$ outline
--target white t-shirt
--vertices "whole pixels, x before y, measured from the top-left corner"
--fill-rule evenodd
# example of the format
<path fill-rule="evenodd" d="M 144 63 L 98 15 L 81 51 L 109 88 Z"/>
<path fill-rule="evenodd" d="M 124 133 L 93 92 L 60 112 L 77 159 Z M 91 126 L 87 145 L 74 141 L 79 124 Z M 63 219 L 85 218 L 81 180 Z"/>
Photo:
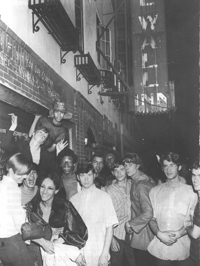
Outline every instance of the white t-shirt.
<path fill-rule="evenodd" d="M 103 249 L 106 233 L 106 229 L 111 226 L 117 225 L 118 221 L 117 217 L 110 195 L 103 191 L 97 188 L 94 185 L 88 189 L 81 188 L 83 189 L 71 198 L 70 200 L 80 214 L 88 229 L 88 239 L 85 246 L 82 251 L 85 257 L 87 266 L 98 266 L 98 261 Z"/>

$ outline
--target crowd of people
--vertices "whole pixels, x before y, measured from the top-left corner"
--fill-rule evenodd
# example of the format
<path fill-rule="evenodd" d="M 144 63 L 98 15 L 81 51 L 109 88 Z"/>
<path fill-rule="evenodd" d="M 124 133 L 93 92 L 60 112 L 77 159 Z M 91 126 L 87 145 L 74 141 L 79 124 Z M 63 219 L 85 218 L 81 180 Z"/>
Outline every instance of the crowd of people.
<path fill-rule="evenodd" d="M 141 157 L 136 153 L 128 153 L 122 156 L 114 149 L 103 152 L 95 152 L 91 160 L 80 161 L 76 154 L 68 147 L 67 134 L 62 124 L 63 119 L 70 119 L 71 115 L 67 111 L 64 103 L 56 102 L 48 117 L 36 116 L 31 127 L 28 140 L 14 138 L 13 134 L 17 127 L 17 118 L 16 114 L 11 114 L 11 125 L 1 142 L 1 148 L 8 154 L 3 178 L 0 182 L 0 254 L 1 264 L 7 266 L 133 266 L 200 266 L 200 162 L 198 157 L 191 168 L 191 186 L 180 174 L 182 165 L 180 157 L 177 153 L 169 151 L 163 154 L 158 160 L 165 177 L 164 181 L 147 174 Z"/>

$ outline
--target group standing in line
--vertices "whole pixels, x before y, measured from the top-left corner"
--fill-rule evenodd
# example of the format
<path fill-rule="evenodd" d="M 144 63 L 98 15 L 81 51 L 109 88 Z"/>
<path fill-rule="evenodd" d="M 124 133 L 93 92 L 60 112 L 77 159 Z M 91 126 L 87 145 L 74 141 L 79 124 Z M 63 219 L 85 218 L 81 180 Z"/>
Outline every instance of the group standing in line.
<path fill-rule="evenodd" d="M 79 162 L 75 153 L 68 148 L 67 134 L 61 120 L 71 118 L 63 102 L 56 102 L 53 107 L 48 118 L 37 116 L 34 121 L 29 133 L 30 140 L 14 140 L 13 133 L 17 126 L 17 117 L 11 113 L 11 126 L 2 141 L 1 146 L 9 155 L 6 165 L 6 170 L 0 185 L 0 208 L 3 219 L 0 219 L 0 258 L 3 266 L 76 266 L 155 266 L 195 266 L 200 265 L 200 209 L 199 205 L 200 191 L 200 164 L 199 159 L 193 164 L 191 172 L 192 186 L 185 183 L 179 173 L 181 169 L 181 163 L 180 156 L 173 152 L 167 152 L 160 157 L 160 164 L 166 178 L 166 182 L 158 184 L 154 178 L 147 175 L 141 158 L 137 153 L 127 153 L 122 157 L 114 150 L 109 150 L 102 153 L 98 152 L 94 153 L 91 162 L 85 161 Z M 50 239 L 43 237 L 23 241 L 21 227 L 29 217 L 32 224 L 31 218 L 34 214 L 51 229 Z"/>

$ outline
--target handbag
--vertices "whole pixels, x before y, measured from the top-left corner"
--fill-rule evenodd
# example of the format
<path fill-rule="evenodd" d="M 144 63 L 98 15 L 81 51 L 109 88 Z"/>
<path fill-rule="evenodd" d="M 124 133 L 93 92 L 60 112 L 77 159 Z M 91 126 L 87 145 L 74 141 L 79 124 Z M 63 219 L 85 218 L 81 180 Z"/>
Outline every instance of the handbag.
<path fill-rule="evenodd" d="M 22 238 L 24 241 L 29 240 L 31 240 L 43 238 L 47 240 L 51 240 L 52 234 L 52 230 L 48 223 L 45 223 L 47 222 L 43 220 L 41 216 L 34 212 L 30 212 L 29 210 L 27 217 L 28 215 L 28 222 L 25 222 L 21 227 Z"/>

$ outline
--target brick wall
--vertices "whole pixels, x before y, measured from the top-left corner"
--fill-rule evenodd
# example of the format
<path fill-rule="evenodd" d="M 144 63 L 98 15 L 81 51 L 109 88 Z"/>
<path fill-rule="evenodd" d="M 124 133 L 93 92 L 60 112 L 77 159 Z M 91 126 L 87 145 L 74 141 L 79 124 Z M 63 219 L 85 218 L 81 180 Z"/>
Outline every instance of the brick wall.
<path fill-rule="evenodd" d="M 21 95 L 29 101 L 34 102 L 49 109 L 54 99 L 60 99 L 66 103 L 69 113 L 70 111 L 73 115 L 72 121 L 76 124 L 74 133 L 75 135 L 74 149 L 80 160 L 86 159 L 86 151 L 84 142 L 87 130 L 90 127 L 94 135 L 96 145 L 103 145 L 103 117 L 82 95 L 73 88 L 35 53 L 32 49 L 28 46 L 13 32 L 0 20 L 0 85 L 3 85 L 6 89 L 14 92 L 18 95 Z M 108 140 L 107 136 L 107 142 L 111 141 L 111 147 L 113 140 L 110 135 Z M 34 113 L 36 109 L 28 110 L 24 108 L 26 111 Z M 15 105 L 15 106 L 21 109 L 21 102 Z"/>

